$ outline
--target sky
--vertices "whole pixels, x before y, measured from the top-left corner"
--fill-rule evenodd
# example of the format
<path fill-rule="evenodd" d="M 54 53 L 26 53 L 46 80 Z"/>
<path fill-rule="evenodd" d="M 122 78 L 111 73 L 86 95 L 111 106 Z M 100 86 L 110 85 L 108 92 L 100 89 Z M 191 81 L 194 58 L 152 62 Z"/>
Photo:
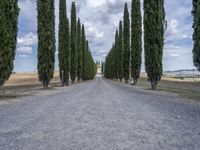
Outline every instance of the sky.
<path fill-rule="evenodd" d="M 76 0 L 77 11 L 77 15 L 86 28 L 86 35 L 89 41 L 91 51 L 94 59 L 103 62 L 112 45 L 114 41 L 114 35 L 119 23 L 123 16 L 124 3 L 128 1 L 129 8 L 129 12 L 131 8 L 131 0 Z M 165 4 L 166 18 L 168 25 L 167 30 L 165 34 L 165 42 L 163 58 L 163 66 L 165 71 L 169 70 L 188 69 L 193 69 L 192 54 L 192 46 L 193 48 L 192 35 L 193 31 L 192 26 L 192 21 L 193 19 L 191 14 L 192 6 L 192 1 L 188 0 L 165 0 Z M 37 19 L 36 0 L 19 0 L 20 13 L 19 18 L 18 29 L 19 27 L 17 42 L 17 50 L 16 54 L 14 71 L 19 72 L 29 72 L 37 70 Z M 58 18 L 59 12 L 59 0 L 55 0 L 56 30 L 56 41 L 58 41 L 58 26 L 59 22 Z M 71 2 L 74 0 L 67 0 L 68 18 L 70 18 L 70 14 Z M 58 52 L 56 48 L 56 59 L 55 66 L 58 70 Z M 141 69 L 144 71 L 144 62 Z"/>

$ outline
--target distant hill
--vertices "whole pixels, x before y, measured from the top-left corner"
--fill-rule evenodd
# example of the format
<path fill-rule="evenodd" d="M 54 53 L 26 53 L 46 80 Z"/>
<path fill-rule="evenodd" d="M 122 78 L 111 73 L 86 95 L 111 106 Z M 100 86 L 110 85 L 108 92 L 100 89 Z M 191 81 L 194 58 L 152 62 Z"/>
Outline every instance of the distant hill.
<path fill-rule="evenodd" d="M 164 71 L 164 75 L 169 75 L 184 76 L 190 76 L 194 74 L 195 76 L 198 75 L 199 77 L 200 73 L 197 69 L 179 69 L 181 70 L 168 71 Z"/>

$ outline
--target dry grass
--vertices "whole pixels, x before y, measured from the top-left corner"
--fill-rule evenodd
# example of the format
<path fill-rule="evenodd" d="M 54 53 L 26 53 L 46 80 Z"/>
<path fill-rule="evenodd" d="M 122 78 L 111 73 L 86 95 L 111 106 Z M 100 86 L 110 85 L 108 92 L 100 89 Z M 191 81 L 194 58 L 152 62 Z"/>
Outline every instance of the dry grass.
<path fill-rule="evenodd" d="M 19 73 L 11 75 L 10 79 L 8 80 L 4 86 L 6 87 L 9 86 L 13 86 L 28 85 L 37 85 L 42 84 L 38 81 L 38 77 L 37 73 Z M 53 83 L 58 83 L 59 81 L 59 72 L 57 71 L 54 73 L 54 77 L 52 81 L 50 82 Z"/>
<path fill-rule="evenodd" d="M 32 95 L 38 92 L 38 90 L 44 90 L 41 84 L 38 80 L 38 76 L 37 73 L 18 73 L 16 74 L 12 74 L 10 78 L 2 88 L 0 88 L 0 100 L 16 98 Z M 54 77 L 50 84 L 48 91 L 49 90 L 50 90 L 54 88 L 54 87 L 58 87 L 62 85 L 60 85 L 59 73 L 57 70 L 54 74 Z"/>
<path fill-rule="evenodd" d="M 168 92 L 172 92 L 178 94 L 184 98 L 194 99 L 195 100 L 200 101 L 200 82 L 186 81 L 179 79 L 163 78 L 160 82 L 158 86 L 158 90 L 166 91 Z M 150 84 L 147 80 L 146 75 L 145 77 L 144 73 L 139 81 L 138 85 L 143 88 L 146 89 L 150 89 Z"/>

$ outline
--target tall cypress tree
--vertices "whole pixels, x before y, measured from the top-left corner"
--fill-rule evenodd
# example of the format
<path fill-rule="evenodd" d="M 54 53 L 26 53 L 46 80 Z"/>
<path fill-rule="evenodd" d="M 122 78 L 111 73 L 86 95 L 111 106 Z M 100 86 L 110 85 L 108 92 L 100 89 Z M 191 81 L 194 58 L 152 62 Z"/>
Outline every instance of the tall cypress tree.
<path fill-rule="evenodd" d="M 115 69 L 114 74 L 115 72 L 114 77 L 118 82 L 119 76 L 119 72 L 120 68 L 119 65 L 120 67 L 119 54 L 119 41 L 118 43 L 119 39 L 119 33 L 117 29 L 116 31 L 115 38 L 114 53 L 114 62 L 115 60 L 114 67 L 114 71 Z"/>
<path fill-rule="evenodd" d="M 82 41 L 82 80 L 85 81 L 86 79 L 85 80 L 86 76 L 85 78 L 86 74 L 85 76 L 86 72 L 86 53 L 85 55 L 86 51 L 86 43 L 85 28 L 83 24 L 82 26 L 82 30 L 81 35 L 82 33 L 82 39 L 81 37 Z"/>
<path fill-rule="evenodd" d="M 104 75 L 104 62 L 101 62 L 101 74 Z"/>
<path fill-rule="evenodd" d="M 60 4 L 59 23 L 59 62 L 60 78 L 63 86 L 65 85 L 69 85 L 69 65 L 70 51 L 69 28 L 69 22 L 67 18 L 66 1 L 67 0 L 60 0 Z"/>
<path fill-rule="evenodd" d="M 79 83 L 82 78 L 82 38 L 81 29 L 82 31 L 81 26 L 80 19 L 78 19 L 77 28 L 77 43 L 78 57 L 78 67 L 77 71 L 78 69 L 77 75 L 78 73 L 78 81 Z"/>
<path fill-rule="evenodd" d="M 137 84 L 138 79 L 140 75 L 142 59 L 141 57 L 142 49 L 142 31 L 141 8 L 140 0 L 132 0 L 131 20 L 131 76 L 134 80 L 134 84 Z"/>
<path fill-rule="evenodd" d="M 194 44 L 193 49 L 193 60 L 194 64 L 200 72 L 200 1 L 198 0 L 193 0 L 193 9 L 192 13 L 194 18 L 193 21 L 194 19 L 193 26 L 194 30 L 193 37 Z"/>
<path fill-rule="evenodd" d="M 54 72 L 55 52 L 55 23 L 54 4 L 54 0 L 50 0 L 46 1 L 42 0 L 37 0 L 37 5 L 38 17 L 37 15 L 38 23 L 38 69 L 39 79 L 43 85 L 44 88 L 47 88 L 51 79 L 53 78 Z"/>
<path fill-rule="evenodd" d="M 128 83 L 130 72 L 130 24 L 129 13 L 127 3 L 125 3 L 124 14 L 124 25 L 123 23 L 124 27 L 123 30 L 124 46 L 124 75 L 125 83 Z"/>
<path fill-rule="evenodd" d="M 118 42 L 119 46 L 118 44 L 119 48 L 119 60 L 118 58 L 119 64 L 119 78 L 121 82 L 123 78 L 123 59 L 124 61 L 123 56 L 123 47 L 124 49 L 123 44 L 123 28 L 122 21 L 120 21 L 119 26 L 119 41 Z"/>
<path fill-rule="evenodd" d="M 162 58 L 163 54 L 164 38 L 164 29 L 165 17 L 164 4 L 164 0 L 144 0 L 144 39 L 145 45 L 144 43 L 145 53 L 145 66 L 148 77 L 148 79 L 151 83 L 152 89 L 156 89 L 158 84 L 161 79 L 161 78 L 163 71 Z"/>
<path fill-rule="evenodd" d="M 77 27 L 76 22 L 77 24 L 76 13 L 76 9 L 75 2 L 72 2 L 71 11 L 71 63 L 70 74 L 72 82 L 73 84 L 77 76 Z"/>
<path fill-rule="evenodd" d="M 6 0 L 1 0 L 0 3 L 0 88 L 4 84 L 6 80 L 8 80 L 13 70 L 13 63 L 15 58 L 15 54 L 17 38 L 18 26 L 17 28 L 18 21 L 19 9 L 17 4 L 18 2 L 18 0 L 14 0 L 10 1 Z"/>

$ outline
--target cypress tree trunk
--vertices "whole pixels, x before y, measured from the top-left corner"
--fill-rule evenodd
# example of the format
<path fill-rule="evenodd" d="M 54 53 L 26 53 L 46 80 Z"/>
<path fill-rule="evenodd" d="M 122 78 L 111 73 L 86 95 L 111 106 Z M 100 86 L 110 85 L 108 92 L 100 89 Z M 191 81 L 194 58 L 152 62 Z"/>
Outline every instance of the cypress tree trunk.
<path fill-rule="evenodd" d="M 16 48 L 17 38 L 18 26 L 17 28 L 18 21 L 19 9 L 17 4 L 18 2 L 18 0 L 11 0 L 13 1 L 7 0 L 1 0 L 0 3 L 0 87 L 4 85 L 4 84 L 9 78 L 12 73 L 14 66 L 15 52 Z"/>
<path fill-rule="evenodd" d="M 77 27 L 76 22 L 77 24 L 76 15 L 76 9 L 75 2 L 72 2 L 71 15 L 71 63 L 70 74 L 72 82 L 72 84 L 73 84 L 77 76 L 77 29 L 76 29 Z"/>
<path fill-rule="evenodd" d="M 78 56 L 78 82 L 80 82 L 82 78 L 82 41 L 81 26 L 80 19 L 78 19 L 77 28 L 77 42 Z"/>
<path fill-rule="evenodd" d="M 86 43 L 85 28 L 83 24 L 82 27 L 82 33 L 81 31 L 82 35 L 82 39 L 81 37 L 82 41 L 82 80 L 85 81 L 86 79 L 86 74 L 85 76 L 86 72 L 86 53 L 85 55 L 86 51 Z"/>
<path fill-rule="evenodd" d="M 145 53 L 145 66 L 148 77 L 148 79 L 151 83 L 152 89 L 156 89 L 158 84 L 161 79 L 162 73 L 163 73 L 162 58 L 163 54 L 164 36 L 164 29 L 165 17 L 164 4 L 164 0 L 144 0 L 144 39 L 145 45 L 144 43 Z"/>
<path fill-rule="evenodd" d="M 60 77 L 62 84 L 62 86 L 69 85 L 69 63 L 70 51 L 69 28 L 69 22 L 67 18 L 66 4 L 66 0 L 60 0 L 60 5 L 59 24 L 59 53 L 58 57 L 59 59 L 59 63 Z"/>
<path fill-rule="evenodd" d="M 119 42 L 118 40 L 119 46 L 118 44 L 119 48 L 119 61 L 118 59 L 119 63 L 119 78 L 120 82 L 122 82 L 123 76 L 123 59 L 124 61 L 123 56 L 123 28 L 122 21 L 120 21 L 119 26 Z"/>
<path fill-rule="evenodd" d="M 124 75 L 125 83 L 127 84 L 129 79 L 130 71 L 130 24 L 129 13 L 127 3 L 125 3 L 124 14 L 124 26 L 123 30 L 124 46 Z"/>
<path fill-rule="evenodd" d="M 198 0 L 193 0 L 193 9 L 192 13 L 194 18 L 193 21 L 194 19 L 193 26 L 194 30 L 193 37 L 194 44 L 193 49 L 193 61 L 195 66 L 197 67 L 198 71 L 200 71 L 200 1 Z"/>
<path fill-rule="evenodd" d="M 37 15 L 38 23 L 38 69 L 39 79 L 42 83 L 44 88 L 47 88 L 51 79 L 53 78 L 54 72 L 55 52 L 55 24 L 54 5 L 54 0 L 50 0 L 46 1 L 42 0 L 37 0 L 37 5 L 38 17 Z"/>
<path fill-rule="evenodd" d="M 131 25 L 131 77 L 133 78 L 135 86 L 137 83 L 138 79 L 140 75 L 141 67 L 141 63 L 142 43 L 142 32 L 141 15 L 140 0 L 132 0 L 132 4 L 131 19 L 132 20 Z"/>

